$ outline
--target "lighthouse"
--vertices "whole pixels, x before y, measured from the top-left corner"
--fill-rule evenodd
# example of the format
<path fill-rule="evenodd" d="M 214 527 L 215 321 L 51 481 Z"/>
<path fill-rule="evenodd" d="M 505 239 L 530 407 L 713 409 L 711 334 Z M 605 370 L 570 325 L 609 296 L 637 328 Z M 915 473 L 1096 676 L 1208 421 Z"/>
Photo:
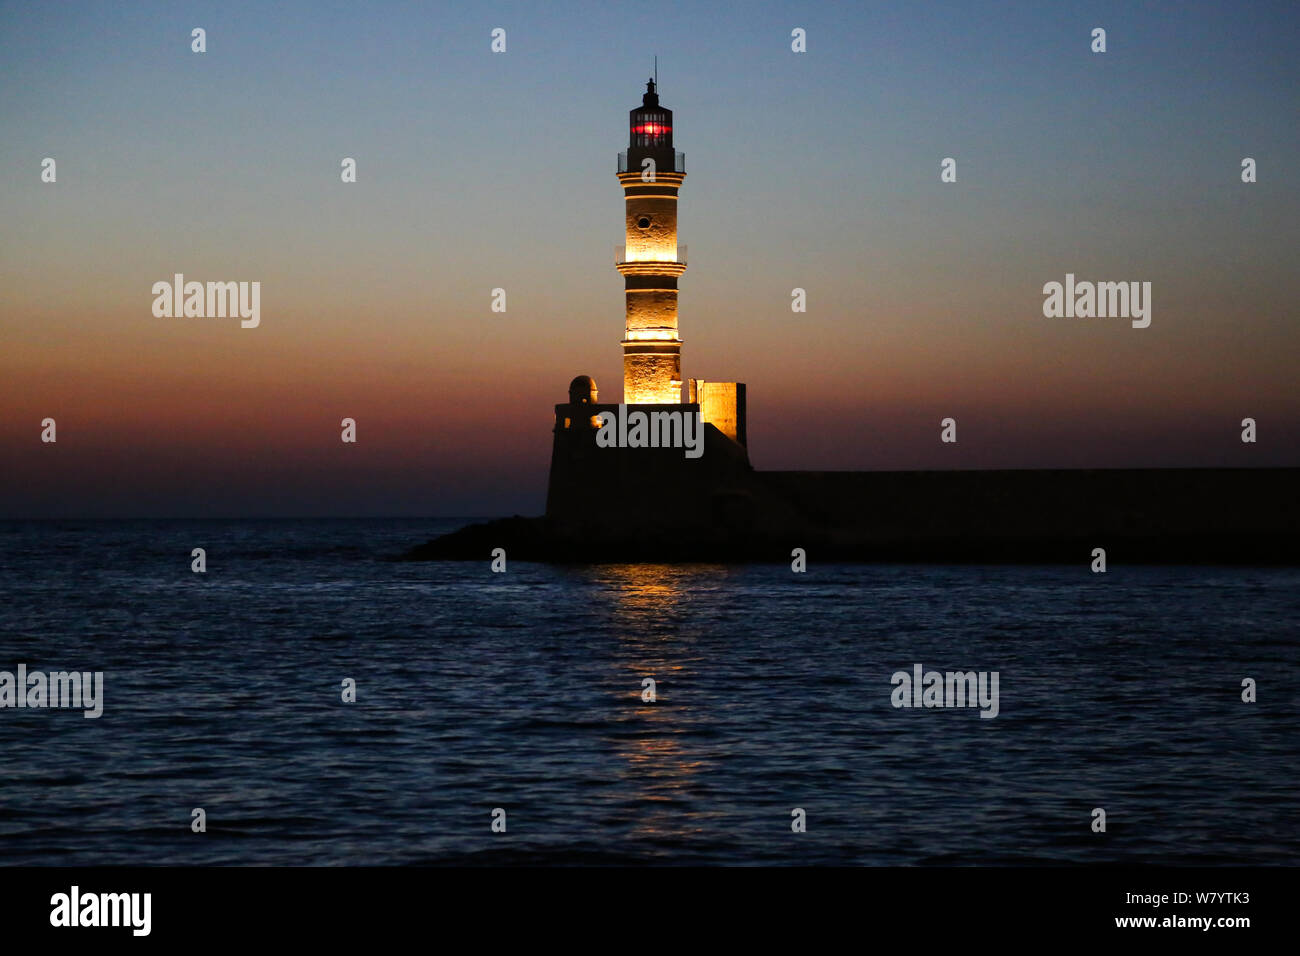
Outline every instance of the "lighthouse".
<path fill-rule="evenodd" d="M 568 401 L 556 405 L 546 515 L 553 531 L 575 541 L 638 528 L 653 536 L 673 529 L 706 527 L 720 516 L 746 510 L 744 488 L 752 469 L 748 457 L 745 383 L 683 379 L 677 305 L 678 279 L 686 269 L 685 247 L 677 243 L 677 195 L 685 178 L 684 155 L 673 148 L 672 112 L 660 105 L 654 78 L 648 82 L 641 106 L 630 111 L 628 149 L 619 154 L 617 175 L 624 192 L 625 235 L 615 257 L 625 288 L 623 403 L 601 403 L 594 377 L 580 374 L 569 382 Z M 600 440 L 610 427 L 610 415 L 615 427 L 627 426 L 613 444 Z M 694 415 L 699 431 L 689 437 L 684 423 Z"/>
<path fill-rule="evenodd" d="M 625 404 L 682 404 L 681 343 L 678 327 L 678 279 L 686 269 L 685 247 L 677 243 L 678 192 L 685 177 L 684 154 L 673 149 L 672 111 L 660 105 L 654 79 L 650 79 L 641 106 L 630 111 L 628 149 L 619 155 L 617 176 L 625 194 L 625 242 L 616 252 L 616 265 L 625 282 L 626 317 L 623 347 Z"/>
<path fill-rule="evenodd" d="M 709 468 L 749 470 L 747 444 L 746 385 L 683 377 L 678 322 L 678 279 L 686 269 L 685 247 L 677 243 L 677 195 L 685 178 L 684 155 L 673 148 L 672 111 L 660 105 L 654 78 L 648 82 L 641 106 L 630 111 L 628 148 L 619 154 L 617 175 L 624 192 L 625 219 L 624 244 L 617 246 L 616 263 L 625 285 L 625 324 L 621 343 L 624 363 L 623 403 L 599 403 L 596 382 L 590 375 L 579 375 L 570 382 L 567 402 L 555 405 L 554 436 L 547 516 L 590 516 L 594 494 L 615 493 L 620 501 L 663 501 L 678 494 L 705 494 L 697 467 L 701 445 L 687 441 L 686 417 L 697 415 L 704 449 L 713 448 Z M 600 440 L 610 415 L 628 428 L 613 448 Z M 643 443 L 637 420 L 650 426 Z M 681 444 L 674 438 L 679 420 Z"/>

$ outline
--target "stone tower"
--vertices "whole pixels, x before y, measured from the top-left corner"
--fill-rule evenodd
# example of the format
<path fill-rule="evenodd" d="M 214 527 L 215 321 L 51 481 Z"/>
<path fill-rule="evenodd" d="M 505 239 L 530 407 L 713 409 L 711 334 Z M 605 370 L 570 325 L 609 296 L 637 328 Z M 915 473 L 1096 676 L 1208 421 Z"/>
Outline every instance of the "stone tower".
<path fill-rule="evenodd" d="M 677 305 L 677 280 L 686 268 L 685 248 L 677 245 L 677 192 L 685 177 L 683 154 L 673 149 L 672 111 L 660 106 L 653 78 L 648 83 L 642 106 L 630 111 L 629 149 L 619 155 L 618 178 L 625 193 L 626 243 L 615 258 L 618 271 L 625 277 L 626 325 L 624 340 L 624 403 L 629 404 L 680 404 L 682 385 Z"/>

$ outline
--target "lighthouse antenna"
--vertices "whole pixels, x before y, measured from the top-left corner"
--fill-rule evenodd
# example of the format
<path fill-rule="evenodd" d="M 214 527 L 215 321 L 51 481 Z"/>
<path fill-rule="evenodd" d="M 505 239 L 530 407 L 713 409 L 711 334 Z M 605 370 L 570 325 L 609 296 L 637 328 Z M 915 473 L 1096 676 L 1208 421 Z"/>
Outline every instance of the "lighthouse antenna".
<path fill-rule="evenodd" d="M 658 89 L 657 68 L 657 54 L 654 57 L 654 75 L 656 90 Z"/>

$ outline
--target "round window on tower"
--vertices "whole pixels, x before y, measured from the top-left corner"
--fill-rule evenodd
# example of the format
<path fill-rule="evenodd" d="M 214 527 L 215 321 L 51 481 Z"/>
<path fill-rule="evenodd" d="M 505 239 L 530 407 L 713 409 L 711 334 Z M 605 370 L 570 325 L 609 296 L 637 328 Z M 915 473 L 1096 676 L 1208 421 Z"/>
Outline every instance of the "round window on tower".
<path fill-rule="evenodd" d="M 651 221 L 649 217 L 643 217 L 638 218 L 637 224 L 638 228 L 643 229 L 649 228 Z"/>

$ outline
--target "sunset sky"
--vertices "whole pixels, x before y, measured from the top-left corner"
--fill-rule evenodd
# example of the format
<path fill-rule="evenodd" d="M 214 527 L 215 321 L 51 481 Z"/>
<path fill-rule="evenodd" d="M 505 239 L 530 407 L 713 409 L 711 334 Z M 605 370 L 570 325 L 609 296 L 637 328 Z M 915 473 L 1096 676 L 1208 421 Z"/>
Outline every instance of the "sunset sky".
<path fill-rule="evenodd" d="M 552 3 L 504 4 L 6 4 L 0 7 L 0 516 L 490 515 L 543 510 L 553 407 L 575 373 L 594 375 L 604 401 L 620 400 L 624 285 L 612 262 L 624 221 L 615 161 L 657 53 L 662 103 L 674 111 L 676 147 L 687 154 L 678 239 L 690 248 L 679 301 L 684 376 L 748 383 L 750 458 L 759 469 L 1300 465 L 1300 131 L 1300 6 L 1293 3 Z M 194 280 L 261 281 L 261 327 L 242 330 L 237 319 L 154 317 L 152 285 L 179 272 Z M 1151 281 L 1153 322 L 1043 317 L 1044 282 Z M 939 443 L 939 420 L 958 419 L 958 444 Z M 1258 420 L 1259 443 L 1241 444 L 1240 420 Z M 340 183 L 341 158 L 357 159 L 358 183 Z M 791 288 L 807 289 L 808 313 L 791 313 Z M 340 442 L 341 418 L 357 420 L 358 443 Z M 957 183 L 939 182 L 942 158 L 957 159 Z M 1241 183 L 1242 157 L 1257 160 L 1258 183 Z M 1092 28 L 1107 29 L 1107 53 L 1089 51 Z M 191 28 L 207 30 L 207 53 L 191 53 Z M 507 53 L 489 51 L 492 28 L 507 30 Z M 40 442 L 43 418 L 57 420 L 57 444 Z M 40 182 L 45 156 L 57 160 L 57 184 Z M 793 28 L 807 30 L 807 53 L 790 52 Z M 495 287 L 507 291 L 507 313 L 489 309 Z"/>

